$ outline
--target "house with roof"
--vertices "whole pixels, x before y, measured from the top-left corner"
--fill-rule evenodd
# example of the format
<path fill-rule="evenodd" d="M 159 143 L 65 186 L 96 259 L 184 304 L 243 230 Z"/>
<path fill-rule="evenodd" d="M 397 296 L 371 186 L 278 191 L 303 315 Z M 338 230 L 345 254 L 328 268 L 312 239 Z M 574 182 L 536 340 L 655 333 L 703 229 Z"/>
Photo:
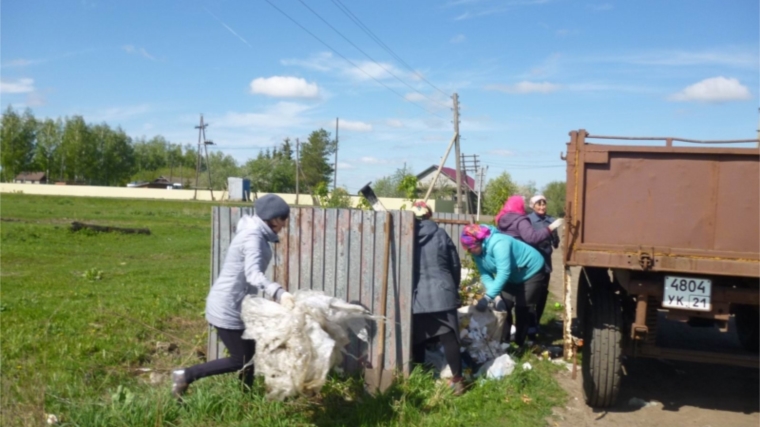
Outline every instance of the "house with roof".
<path fill-rule="evenodd" d="M 18 175 L 14 178 L 14 183 L 37 184 L 47 184 L 47 177 L 45 172 L 23 172 Z"/>
<path fill-rule="evenodd" d="M 456 202 L 456 169 L 447 167 L 443 167 L 431 194 L 431 198 L 438 200 L 442 200 Z M 420 193 L 424 195 L 434 178 L 438 167 L 437 165 L 432 165 L 417 175 L 418 188 Z M 461 181 L 467 198 L 468 196 L 470 201 L 470 206 L 474 206 L 477 202 L 476 182 L 474 178 L 462 172 Z"/>

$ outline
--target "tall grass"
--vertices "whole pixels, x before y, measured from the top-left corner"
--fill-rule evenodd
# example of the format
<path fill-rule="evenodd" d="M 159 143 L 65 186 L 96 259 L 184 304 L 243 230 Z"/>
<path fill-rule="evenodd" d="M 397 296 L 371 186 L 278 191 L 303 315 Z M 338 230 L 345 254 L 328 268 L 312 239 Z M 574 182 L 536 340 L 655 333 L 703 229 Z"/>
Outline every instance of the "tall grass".
<path fill-rule="evenodd" d="M 4 194 L 0 200 L 0 364 L 0 422 L 3 426 L 44 425 L 46 414 L 55 414 L 64 426 L 213 426 L 344 425 L 348 426 L 467 425 L 540 425 L 563 394 L 551 377 L 552 364 L 539 362 L 532 371 L 518 372 L 504 381 L 487 382 L 472 388 L 464 397 L 455 398 L 428 376 L 416 373 L 379 396 L 366 395 L 360 378 L 331 378 L 320 397 L 279 403 L 264 400 L 260 381 L 251 392 L 242 390 L 234 375 L 205 379 L 194 384 L 183 406 L 170 399 L 168 374 L 173 367 L 190 365 L 203 360 L 207 336 L 203 310 L 209 283 L 210 209 L 209 203 L 76 198 Z M 116 226 L 150 228 L 150 236 L 68 231 L 68 224 L 74 220 Z"/>

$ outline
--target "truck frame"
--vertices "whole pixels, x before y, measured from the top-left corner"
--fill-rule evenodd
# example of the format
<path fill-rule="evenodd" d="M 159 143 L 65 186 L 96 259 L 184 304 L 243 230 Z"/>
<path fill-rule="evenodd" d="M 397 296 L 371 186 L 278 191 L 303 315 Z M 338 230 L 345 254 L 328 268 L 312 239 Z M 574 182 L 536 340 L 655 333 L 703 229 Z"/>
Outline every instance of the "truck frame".
<path fill-rule="evenodd" d="M 593 136 L 582 129 L 570 133 L 566 159 L 567 165 L 566 215 L 564 237 L 566 318 L 564 335 L 566 356 L 575 358 L 575 351 L 582 351 L 581 372 L 586 403 L 594 407 L 610 407 L 616 402 L 625 358 L 641 357 L 758 367 L 758 340 L 760 329 L 760 151 L 757 139 L 722 141 L 700 141 L 675 138 Z M 664 345 L 657 340 L 658 325 L 663 317 L 687 323 L 691 326 L 717 326 L 721 332 L 736 333 L 746 352 L 707 351 Z M 571 267 L 580 267 L 574 314 L 572 307 Z M 664 141 L 665 145 L 625 145 L 625 141 Z M 603 144 L 588 144 L 589 138 L 606 140 Z M 725 146 L 744 142 L 745 147 Z"/>

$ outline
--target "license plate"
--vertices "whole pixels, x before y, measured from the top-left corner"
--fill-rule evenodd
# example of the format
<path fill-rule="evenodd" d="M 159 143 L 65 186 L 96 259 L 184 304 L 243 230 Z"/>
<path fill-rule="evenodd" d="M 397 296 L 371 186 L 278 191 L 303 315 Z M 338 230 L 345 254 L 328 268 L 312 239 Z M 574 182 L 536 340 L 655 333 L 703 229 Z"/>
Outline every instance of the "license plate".
<path fill-rule="evenodd" d="M 666 308 L 701 311 L 711 311 L 711 280 L 707 279 L 673 276 L 666 276 L 664 283 L 664 294 L 662 306 Z"/>

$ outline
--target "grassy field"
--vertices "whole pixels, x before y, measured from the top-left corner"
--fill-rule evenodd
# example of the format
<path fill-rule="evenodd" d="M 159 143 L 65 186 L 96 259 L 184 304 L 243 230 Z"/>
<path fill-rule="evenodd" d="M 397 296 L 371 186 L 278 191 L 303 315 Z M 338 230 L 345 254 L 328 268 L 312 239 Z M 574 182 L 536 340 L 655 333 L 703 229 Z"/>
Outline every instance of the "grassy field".
<path fill-rule="evenodd" d="M 456 399 L 430 377 L 418 372 L 377 397 L 365 395 L 359 378 L 332 378 L 319 398 L 301 398 L 282 403 L 264 401 L 261 382 L 253 392 L 243 392 L 233 375 L 207 379 L 194 384 L 184 406 L 170 400 L 168 373 L 172 368 L 202 361 L 207 336 L 203 310 L 209 281 L 210 203 L 52 197 L 4 193 L 0 200 L 1 236 L 0 267 L 1 425 L 43 425 L 46 414 L 55 414 L 63 425 L 94 426 L 280 426 L 291 425 L 402 426 L 410 425 L 483 426 L 494 425 L 531 426 L 544 424 L 553 407 L 562 403 L 563 392 L 551 377 L 554 365 L 532 361 L 534 370 L 517 372 L 504 380 L 477 384 L 465 395 Z M 150 228 L 150 236 L 68 231 L 68 225 L 74 220 L 104 225 Z"/>

